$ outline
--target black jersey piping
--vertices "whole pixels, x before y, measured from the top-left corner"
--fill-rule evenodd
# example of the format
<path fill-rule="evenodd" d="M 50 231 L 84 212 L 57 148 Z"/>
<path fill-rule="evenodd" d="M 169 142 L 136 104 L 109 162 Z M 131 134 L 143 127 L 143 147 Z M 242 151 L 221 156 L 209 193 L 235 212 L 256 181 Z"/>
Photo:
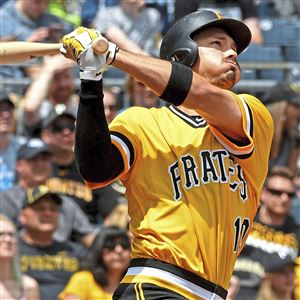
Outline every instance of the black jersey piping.
<path fill-rule="evenodd" d="M 199 117 L 199 121 L 194 119 L 196 118 L 185 113 L 179 109 L 175 106 L 174 105 L 170 105 L 168 108 L 175 114 L 179 117 L 185 122 L 190 125 L 194 128 L 202 128 L 207 126 L 207 123 L 205 119 L 200 116 Z"/>
<path fill-rule="evenodd" d="M 130 162 L 129 160 L 130 165 L 131 167 L 134 161 L 134 149 L 131 142 L 130 141 L 126 136 L 119 132 L 114 131 L 110 131 L 110 134 L 119 138 L 125 143 L 129 150 L 130 154 Z"/>
<path fill-rule="evenodd" d="M 187 270 L 183 269 L 179 267 L 160 260 L 147 258 L 135 258 L 130 261 L 129 267 L 150 267 L 160 269 L 171 273 L 184 279 L 189 281 L 198 286 L 199 286 L 212 293 L 214 293 L 221 297 L 221 298 L 225 300 L 228 292 L 222 287 L 214 283 L 195 274 Z"/>

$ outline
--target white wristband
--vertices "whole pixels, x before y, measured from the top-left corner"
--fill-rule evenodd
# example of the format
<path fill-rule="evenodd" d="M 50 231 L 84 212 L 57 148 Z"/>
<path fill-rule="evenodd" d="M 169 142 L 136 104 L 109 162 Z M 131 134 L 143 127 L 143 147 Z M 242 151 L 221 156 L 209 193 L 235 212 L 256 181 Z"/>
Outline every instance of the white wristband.
<path fill-rule="evenodd" d="M 93 68 L 86 67 L 84 70 L 80 70 L 80 79 L 90 80 L 97 81 L 101 80 L 102 78 L 102 74 L 100 71 L 97 75 L 97 70 L 96 70 Z"/>

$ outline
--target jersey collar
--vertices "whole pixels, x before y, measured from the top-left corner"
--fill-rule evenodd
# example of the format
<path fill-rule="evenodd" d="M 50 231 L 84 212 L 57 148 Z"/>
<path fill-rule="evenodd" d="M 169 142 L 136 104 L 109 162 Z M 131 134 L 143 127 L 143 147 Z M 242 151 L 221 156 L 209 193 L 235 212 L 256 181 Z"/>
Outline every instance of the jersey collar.
<path fill-rule="evenodd" d="M 169 108 L 173 113 L 179 117 L 185 122 L 195 128 L 202 128 L 207 126 L 207 123 L 205 119 L 199 115 L 193 116 L 191 116 L 182 111 L 177 107 L 173 105 L 170 105 Z"/>

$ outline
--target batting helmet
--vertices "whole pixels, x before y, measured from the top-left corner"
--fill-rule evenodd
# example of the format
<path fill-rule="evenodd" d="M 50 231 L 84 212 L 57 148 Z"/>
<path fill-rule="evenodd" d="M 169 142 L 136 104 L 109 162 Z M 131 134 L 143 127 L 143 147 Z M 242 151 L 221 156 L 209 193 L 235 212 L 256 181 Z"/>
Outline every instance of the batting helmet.
<path fill-rule="evenodd" d="M 225 30 L 233 39 L 237 45 L 237 54 L 241 53 L 249 44 L 251 40 L 251 33 L 248 27 L 243 22 L 233 19 L 224 18 L 220 14 L 207 10 L 202 10 L 191 13 L 178 20 L 167 32 L 163 38 L 160 50 L 160 58 L 168 60 L 175 60 L 187 66 L 192 67 L 196 62 L 198 54 L 198 45 L 192 38 L 201 30 L 213 27 L 219 27 Z"/>

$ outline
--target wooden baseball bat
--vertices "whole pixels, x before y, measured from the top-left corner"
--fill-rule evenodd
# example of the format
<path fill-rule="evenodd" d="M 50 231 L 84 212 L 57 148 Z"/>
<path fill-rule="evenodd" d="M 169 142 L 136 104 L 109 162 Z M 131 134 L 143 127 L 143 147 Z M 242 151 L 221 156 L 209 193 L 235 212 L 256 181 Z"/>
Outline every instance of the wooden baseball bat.
<path fill-rule="evenodd" d="M 54 55 L 60 53 L 59 49 L 61 48 L 62 44 L 60 43 L 43 43 L 33 42 L 15 41 L 10 42 L 0 42 L 0 65 L 5 64 L 14 64 L 20 62 L 26 61 L 34 58 L 49 55 Z M 102 54 L 106 52 L 108 48 L 108 42 L 105 38 L 101 36 L 94 40 L 92 45 L 93 49 L 96 54 Z"/>

